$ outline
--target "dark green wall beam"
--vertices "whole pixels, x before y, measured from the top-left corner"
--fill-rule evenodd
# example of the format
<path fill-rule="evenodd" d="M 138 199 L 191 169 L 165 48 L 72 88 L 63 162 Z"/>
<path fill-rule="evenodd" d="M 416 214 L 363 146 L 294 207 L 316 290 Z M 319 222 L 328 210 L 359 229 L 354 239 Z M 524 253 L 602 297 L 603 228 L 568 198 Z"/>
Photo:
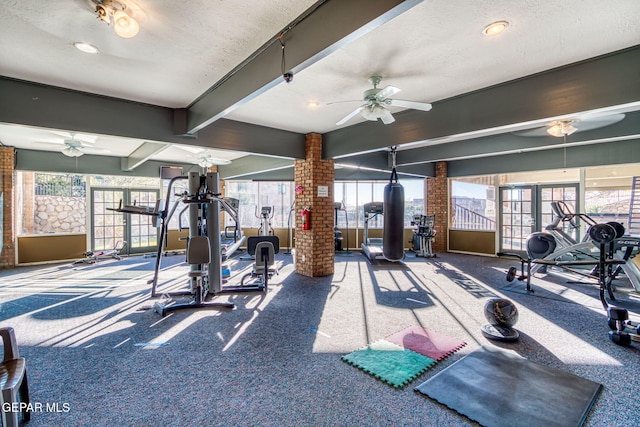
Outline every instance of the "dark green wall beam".
<path fill-rule="evenodd" d="M 640 101 L 640 45 L 628 49 L 578 63 L 544 72 L 433 103 L 433 109 L 429 112 L 408 110 L 394 115 L 396 122 L 386 126 L 376 122 L 367 122 L 323 134 L 323 157 L 332 158 L 380 149 L 393 145 L 398 145 L 536 120 Z"/>
<path fill-rule="evenodd" d="M 397 151 L 396 161 L 398 165 L 403 165 L 474 156 L 482 157 L 520 150 L 547 150 L 563 144 L 563 139 L 550 136 L 536 137 L 529 137 L 519 136 L 515 134 L 509 133 L 446 143 L 406 150 Z M 568 143 L 595 141 L 605 139 L 623 138 L 640 135 L 640 111 L 627 113 L 625 119 L 613 125 L 594 130 L 574 133 L 566 138 Z M 358 156 L 365 158 L 368 155 Z"/>
<path fill-rule="evenodd" d="M 0 77 L 0 122 L 86 133 L 92 133 L 179 144 L 185 144 L 209 148 L 238 151 L 294 158 L 305 158 L 305 135 L 282 130 L 223 119 L 206 128 L 194 137 L 174 135 L 174 109 L 134 102 L 18 80 Z"/>

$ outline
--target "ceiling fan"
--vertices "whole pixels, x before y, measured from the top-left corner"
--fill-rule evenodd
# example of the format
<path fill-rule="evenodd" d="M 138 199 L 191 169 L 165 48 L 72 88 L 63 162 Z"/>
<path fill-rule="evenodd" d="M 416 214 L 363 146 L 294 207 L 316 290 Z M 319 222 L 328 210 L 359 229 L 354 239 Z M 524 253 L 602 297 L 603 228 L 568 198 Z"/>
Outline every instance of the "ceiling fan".
<path fill-rule="evenodd" d="M 188 152 L 192 154 L 190 157 L 189 161 L 202 167 L 207 168 L 214 165 L 226 165 L 232 162 L 229 160 L 215 157 L 205 149 L 197 148 L 185 145 L 174 144 L 174 147 L 181 149 Z"/>
<path fill-rule="evenodd" d="M 625 118 L 625 113 L 617 113 L 605 115 L 588 115 L 578 116 L 561 120 L 554 120 L 547 123 L 541 127 L 515 132 L 516 135 L 528 137 L 540 137 L 547 136 L 560 137 L 565 137 L 577 132 L 592 130 L 612 125 L 619 122 Z"/>
<path fill-rule="evenodd" d="M 47 141 L 40 141 L 41 143 L 63 145 L 61 153 L 69 157 L 79 157 L 85 154 L 102 154 L 109 153 L 109 150 L 91 146 L 96 142 L 98 137 L 94 135 L 82 134 L 78 134 L 71 132 L 67 132 L 51 131 L 58 136 L 57 137 Z"/>
<path fill-rule="evenodd" d="M 401 91 L 399 88 L 389 85 L 381 89 L 377 87 L 383 78 L 379 76 L 371 76 L 368 81 L 373 85 L 374 88 L 366 90 L 363 94 L 363 104 L 336 123 L 336 125 L 342 125 L 360 113 L 365 119 L 375 121 L 379 119 L 385 124 L 393 123 L 395 120 L 388 107 L 393 106 L 397 107 L 415 109 L 423 111 L 431 111 L 432 105 L 428 103 L 394 99 L 390 98 Z M 344 101 L 347 102 L 355 102 L 353 101 Z"/>

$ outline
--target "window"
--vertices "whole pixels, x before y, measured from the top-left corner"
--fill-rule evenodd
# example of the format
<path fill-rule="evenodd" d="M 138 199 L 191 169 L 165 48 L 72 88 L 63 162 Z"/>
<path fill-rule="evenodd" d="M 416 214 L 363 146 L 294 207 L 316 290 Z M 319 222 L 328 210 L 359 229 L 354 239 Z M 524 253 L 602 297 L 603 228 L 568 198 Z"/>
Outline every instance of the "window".
<path fill-rule="evenodd" d="M 632 165 L 618 165 L 614 167 L 594 167 L 585 169 L 585 200 L 584 207 L 585 213 L 598 222 L 605 223 L 611 221 L 621 222 L 628 230 L 628 224 L 632 193 L 632 182 L 633 176 L 640 175 L 640 165 L 634 164 Z"/>
<path fill-rule="evenodd" d="M 363 227 L 364 221 L 364 212 L 363 207 L 365 203 L 374 202 L 384 202 L 384 189 L 389 181 L 343 181 L 334 183 L 334 201 L 343 203 L 346 214 L 343 212 L 337 214 L 338 223 L 338 227 L 345 228 L 348 220 L 348 228 Z M 409 228 L 414 215 L 424 213 L 425 206 L 424 199 L 424 180 L 420 179 L 398 181 L 403 186 L 405 199 L 404 208 L 404 226 Z M 372 228 L 383 228 L 383 217 L 377 217 L 374 221 L 368 225 Z"/>
<path fill-rule="evenodd" d="M 450 180 L 451 190 L 451 228 L 494 231 L 496 228 L 496 190 L 493 177 L 489 176 L 482 177 L 456 178 Z"/>
<path fill-rule="evenodd" d="M 86 181 L 84 176 L 72 174 L 60 174 L 19 171 L 16 174 L 16 207 L 17 231 L 19 235 L 32 234 L 73 233 L 86 233 Z"/>
<path fill-rule="evenodd" d="M 263 182 L 241 181 L 227 181 L 225 184 L 225 196 L 238 199 L 240 203 L 239 214 L 240 227 L 251 227 L 256 228 L 260 227 L 260 211 L 262 207 L 268 206 L 272 208 L 271 226 L 275 228 L 288 228 L 289 218 L 294 198 L 294 187 L 293 182 Z M 225 215 L 225 220 L 227 225 L 232 225 L 232 220 Z"/>

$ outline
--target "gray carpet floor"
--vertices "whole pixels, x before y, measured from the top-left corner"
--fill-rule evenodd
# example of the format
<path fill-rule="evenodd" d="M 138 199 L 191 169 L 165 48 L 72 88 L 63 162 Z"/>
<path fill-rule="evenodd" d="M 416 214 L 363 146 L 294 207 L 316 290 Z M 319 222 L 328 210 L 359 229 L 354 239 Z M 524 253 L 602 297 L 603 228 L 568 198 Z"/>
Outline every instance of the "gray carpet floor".
<path fill-rule="evenodd" d="M 295 274 L 290 255 L 278 254 L 279 272 L 266 294 L 241 294 L 218 296 L 215 301 L 233 301 L 236 309 L 177 311 L 163 319 L 150 308 L 154 303 L 147 282 L 152 276 L 155 259 L 139 257 L 101 261 L 94 265 L 52 265 L 0 271 L 0 325 L 15 327 L 21 355 L 27 359 L 31 400 L 42 404 L 42 410 L 34 412 L 29 426 L 355 426 L 452 426 L 477 425 L 454 411 L 413 391 L 417 386 L 481 345 L 499 346 L 541 364 L 570 372 L 605 385 L 586 421 L 587 426 L 640 426 L 639 371 L 640 342 L 626 348 L 609 342 L 605 312 L 600 305 L 595 285 L 566 284 L 566 278 L 554 275 L 536 277 L 532 283 L 537 292 L 532 295 L 523 292 L 524 284 L 505 281 L 505 271 L 514 263 L 510 260 L 445 253 L 432 260 L 408 256 L 403 265 L 371 264 L 358 252 L 350 256 L 337 255 L 334 275 L 313 279 Z M 342 361 L 339 357 L 414 324 L 466 341 L 467 346 L 440 362 L 402 390 L 395 389 Z M 518 306 L 520 340 L 514 344 L 489 341 L 481 334 L 484 304 L 489 297 L 507 297 Z M 187 268 L 178 255 L 164 258 L 159 283 L 162 290 L 184 288 Z M 640 320 L 640 296 L 619 283 L 619 303 L 630 309 L 632 319 Z M 238 283 L 251 262 L 233 259 L 231 283 Z"/>

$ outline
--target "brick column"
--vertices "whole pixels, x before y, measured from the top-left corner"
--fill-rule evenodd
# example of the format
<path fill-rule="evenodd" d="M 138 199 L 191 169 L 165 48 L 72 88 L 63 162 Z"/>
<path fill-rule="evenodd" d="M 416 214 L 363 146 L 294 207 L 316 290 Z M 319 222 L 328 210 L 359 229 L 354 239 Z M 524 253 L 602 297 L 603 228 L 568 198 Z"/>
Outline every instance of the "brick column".
<path fill-rule="evenodd" d="M 1 221 L 2 231 L 2 244 L 0 247 L 0 268 L 11 268 L 15 267 L 15 253 L 14 242 L 15 238 L 13 209 L 14 167 L 15 152 L 13 148 L 7 147 L 0 147 L 0 179 L 1 191 L 0 196 L 2 199 L 2 217 Z"/>
<path fill-rule="evenodd" d="M 447 162 L 437 162 L 435 169 L 436 173 L 434 178 L 427 178 L 427 215 L 435 215 L 435 229 L 437 233 L 433 245 L 434 252 L 446 252 L 448 245 L 448 232 L 447 234 L 449 210 L 448 205 Z"/>
<path fill-rule="evenodd" d="M 334 193 L 334 160 L 322 160 L 322 135 L 313 133 L 306 135 L 306 160 L 294 160 L 294 182 L 296 187 L 303 186 L 303 194 L 296 194 L 295 211 L 295 236 L 296 272 L 309 277 L 316 277 L 329 275 L 334 273 Z M 311 210 L 310 230 L 302 230 L 300 211 L 305 207 Z M 326 186 L 328 190 L 328 196 L 318 196 L 319 186 Z"/>

